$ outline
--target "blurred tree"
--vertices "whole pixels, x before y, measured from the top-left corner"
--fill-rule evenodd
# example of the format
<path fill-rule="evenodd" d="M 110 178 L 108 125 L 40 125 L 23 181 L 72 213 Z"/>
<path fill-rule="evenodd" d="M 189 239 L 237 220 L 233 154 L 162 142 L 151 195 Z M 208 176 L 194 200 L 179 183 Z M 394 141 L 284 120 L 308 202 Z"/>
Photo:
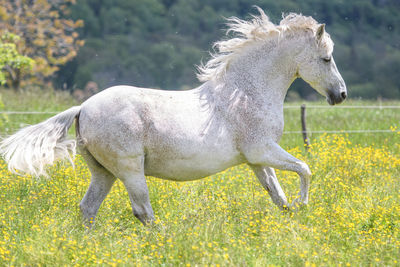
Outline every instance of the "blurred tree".
<path fill-rule="evenodd" d="M 351 97 L 374 98 L 380 96 L 384 98 L 400 98 L 400 82 L 397 73 L 400 65 L 400 0 L 355 0 L 351 1 L 337 0 L 287 0 L 283 1 L 269 0 L 100 0 L 77 0 L 77 4 L 71 6 L 70 20 L 84 19 L 85 26 L 77 30 L 86 41 L 86 45 L 80 50 L 78 56 L 62 67 L 57 74 L 56 81 L 59 87 L 67 86 L 71 90 L 82 88 L 90 81 L 95 81 L 101 89 L 112 85 L 123 84 L 170 89 L 190 88 L 198 85 L 195 75 L 195 65 L 207 60 L 213 43 L 218 40 L 231 37 L 224 35 L 225 17 L 237 16 L 244 19 L 249 19 L 251 14 L 257 13 L 252 5 L 257 5 L 264 9 L 273 22 L 278 24 L 283 13 L 294 12 L 313 17 L 318 21 L 327 25 L 327 29 L 335 43 L 334 57 L 339 69 L 345 80 Z M 291 91 L 304 98 L 313 99 L 317 97 L 315 91 L 307 84 L 298 80 L 293 84 Z"/>
<path fill-rule="evenodd" d="M 75 0 L 38 0 L 34 1 L 26 0 L 0 0 L 0 33 L 9 32 L 18 35 L 21 39 L 16 46 L 17 51 L 21 54 L 32 58 L 35 62 L 33 73 L 35 74 L 28 76 L 18 68 L 10 66 L 6 69 L 9 74 L 10 84 L 14 89 L 18 89 L 23 81 L 34 83 L 45 84 L 59 68 L 59 66 L 64 64 L 76 56 L 79 47 L 83 45 L 83 41 L 78 40 L 77 28 L 83 26 L 83 20 L 73 20 L 65 18 L 68 14 L 68 6 L 75 3 Z"/>
<path fill-rule="evenodd" d="M 24 73 L 26 71 L 30 71 L 33 65 L 34 61 L 30 58 L 26 56 L 23 56 L 19 54 L 16 48 L 16 44 L 19 40 L 19 37 L 13 34 L 9 33 L 4 33 L 0 38 L 0 85 L 4 85 L 7 80 L 7 75 L 15 75 L 16 71 L 20 73 Z"/>

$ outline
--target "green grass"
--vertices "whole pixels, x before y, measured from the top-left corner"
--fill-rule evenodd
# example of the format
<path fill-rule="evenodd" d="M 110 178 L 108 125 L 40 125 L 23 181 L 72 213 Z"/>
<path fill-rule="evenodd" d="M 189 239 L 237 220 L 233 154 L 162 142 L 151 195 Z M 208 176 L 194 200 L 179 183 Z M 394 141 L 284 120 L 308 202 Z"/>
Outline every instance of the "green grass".
<path fill-rule="evenodd" d="M 375 102 L 371 101 L 351 101 L 345 101 L 342 105 L 330 106 L 325 102 L 312 102 L 306 103 L 306 113 L 307 129 L 310 131 L 319 131 L 323 130 L 332 131 L 363 130 L 389 130 L 393 127 L 400 128 L 400 108 L 394 109 L 368 109 L 361 109 L 341 108 L 345 106 L 395 106 L 400 107 L 400 101 Z M 354 143 L 366 146 L 366 145 L 389 146 L 395 142 L 400 141 L 396 135 L 391 133 L 352 133 L 347 137 Z M 285 109 L 285 131 L 301 131 L 300 108 L 296 109 Z M 301 135 L 297 134 L 283 135 L 281 146 L 293 146 L 300 145 Z M 299 106 L 303 103 L 287 103 L 285 107 Z M 310 134 L 311 141 L 318 138 L 322 134 Z M 327 108 L 313 108 L 313 106 L 325 107 Z"/>
<path fill-rule="evenodd" d="M 132 214 L 127 194 L 121 183 L 117 182 L 100 209 L 94 228 L 88 231 L 81 223 L 78 205 L 89 184 L 90 174 L 81 157 L 77 157 L 75 170 L 66 163 L 60 163 L 50 169 L 52 179 L 38 179 L 13 175 L 7 171 L 4 162 L 0 161 L 0 266 L 31 265 L 57 266 L 62 265 L 92 265 L 151 266 L 158 265 L 173 266 L 177 265 L 266 266 L 270 265 L 309 266 L 318 265 L 393 266 L 400 264 L 400 133 L 395 132 L 382 134 L 313 135 L 311 154 L 304 153 L 301 134 L 284 134 L 281 144 L 292 154 L 306 161 L 313 172 L 310 204 L 296 213 L 283 213 L 275 207 L 252 173 L 245 164 L 198 181 L 179 183 L 148 177 L 151 200 L 157 219 L 152 227 L 143 227 Z M 342 109 L 338 107 L 314 110 L 309 107 L 307 119 L 309 130 L 386 129 L 393 127 L 400 128 L 399 110 Z M 61 111 L 75 104 L 70 97 L 53 92 L 40 95 L 33 93 L 21 103 L 20 95 L 0 90 L 5 106 L 3 110 L 34 110 Z M 299 179 L 294 173 L 278 171 L 277 176 L 290 200 L 298 193 Z M 28 116 L 10 115 L 0 128 L 3 135 L 5 128 L 13 129 L 12 123 L 35 123 L 48 117 L 43 115 Z M 286 109 L 285 114 L 285 131 L 300 131 L 300 110 Z M 373 102 L 349 101 L 345 105 L 377 105 Z M 382 104 L 399 105 L 399 101 Z M 326 105 L 321 102 L 306 105 Z"/>
<path fill-rule="evenodd" d="M 5 111 L 26 111 L 49 112 L 60 112 L 74 105 L 77 105 L 76 101 L 66 92 L 55 91 L 51 90 L 41 90 L 36 88 L 32 88 L 21 93 L 10 90 L 0 89 L 0 112 Z M 20 128 L 29 125 L 38 123 L 52 116 L 51 114 L 0 114 L 0 135 L 11 134 Z"/>

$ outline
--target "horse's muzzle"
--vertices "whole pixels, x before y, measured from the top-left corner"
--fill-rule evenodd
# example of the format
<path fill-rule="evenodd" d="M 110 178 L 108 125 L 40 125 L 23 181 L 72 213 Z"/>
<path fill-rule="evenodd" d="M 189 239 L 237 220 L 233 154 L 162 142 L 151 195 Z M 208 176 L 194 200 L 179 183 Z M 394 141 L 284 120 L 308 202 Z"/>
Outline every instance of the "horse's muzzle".
<path fill-rule="evenodd" d="M 331 105 L 339 104 L 343 102 L 347 97 L 347 91 L 345 90 L 340 90 L 338 93 L 330 92 L 329 91 L 326 98 L 328 103 Z"/>

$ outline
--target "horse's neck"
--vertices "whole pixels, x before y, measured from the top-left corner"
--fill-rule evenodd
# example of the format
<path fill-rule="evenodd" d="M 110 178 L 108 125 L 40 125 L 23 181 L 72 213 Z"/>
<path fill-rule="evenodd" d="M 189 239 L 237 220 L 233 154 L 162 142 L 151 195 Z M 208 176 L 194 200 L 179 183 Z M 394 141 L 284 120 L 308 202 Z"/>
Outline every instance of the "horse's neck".
<path fill-rule="evenodd" d="M 232 61 L 227 72 L 223 83 L 217 86 L 222 87 L 211 92 L 216 95 L 215 99 L 220 101 L 219 105 L 236 105 L 240 108 L 252 107 L 259 110 L 266 107 L 279 107 L 283 105 L 283 102 L 289 87 L 296 77 L 297 68 L 293 58 L 297 50 L 294 44 L 282 40 L 279 44 L 276 42 L 271 42 L 251 48 Z M 244 101 L 247 103 L 239 103 Z"/>

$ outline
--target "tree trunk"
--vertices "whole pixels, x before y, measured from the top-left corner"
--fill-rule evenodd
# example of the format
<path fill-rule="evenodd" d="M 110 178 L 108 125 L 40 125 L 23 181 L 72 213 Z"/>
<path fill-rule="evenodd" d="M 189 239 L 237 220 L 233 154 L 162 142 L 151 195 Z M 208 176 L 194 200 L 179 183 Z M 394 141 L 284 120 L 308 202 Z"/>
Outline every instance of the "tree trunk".
<path fill-rule="evenodd" d="M 16 69 L 14 72 L 14 76 L 12 78 L 12 88 L 16 91 L 18 91 L 20 89 L 21 77 L 21 73 L 20 69 Z"/>

